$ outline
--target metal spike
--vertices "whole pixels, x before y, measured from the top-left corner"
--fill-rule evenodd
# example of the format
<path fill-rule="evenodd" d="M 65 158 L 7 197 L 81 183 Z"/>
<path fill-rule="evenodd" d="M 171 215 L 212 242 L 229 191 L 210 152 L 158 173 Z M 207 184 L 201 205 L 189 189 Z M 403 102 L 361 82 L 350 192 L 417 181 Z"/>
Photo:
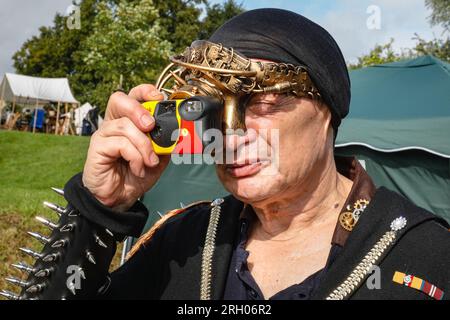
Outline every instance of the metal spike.
<path fill-rule="evenodd" d="M 51 267 L 46 269 L 42 269 L 38 271 L 34 274 L 34 276 L 39 278 L 46 277 L 50 276 L 50 275 L 52 271 Z"/>
<path fill-rule="evenodd" d="M 45 201 L 43 202 L 44 206 L 45 206 L 54 211 L 60 216 L 67 211 L 66 210 L 66 209 L 62 207 L 52 203 Z"/>
<path fill-rule="evenodd" d="M 60 228 L 60 232 L 70 232 L 74 230 L 75 226 L 74 224 L 68 224 L 64 225 L 64 226 Z"/>
<path fill-rule="evenodd" d="M 172 94 L 176 91 L 168 89 L 164 88 L 159 89 L 161 90 L 168 94 Z"/>
<path fill-rule="evenodd" d="M 67 240 L 63 239 L 61 239 L 56 241 L 52 244 L 52 248 L 59 248 L 63 247 L 67 244 Z"/>
<path fill-rule="evenodd" d="M 71 210 L 68 214 L 69 217 L 75 217 L 79 216 L 79 212 L 75 210 Z"/>
<path fill-rule="evenodd" d="M 114 237 L 114 235 L 109 229 L 105 228 L 106 233 L 112 237 Z"/>
<path fill-rule="evenodd" d="M 183 210 L 185 207 L 185 205 L 181 202 L 180 201 L 180 206 Z"/>
<path fill-rule="evenodd" d="M 27 273 L 32 273 L 36 270 L 35 269 L 23 262 L 19 262 L 18 264 L 11 264 L 11 266 L 21 271 L 23 271 Z"/>
<path fill-rule="evenodd" d="M 45 262 L 52 262 L 56 261 L 59 257 L 59 254 L 57 253 L 51 253 L 53 254 L 49 254 L 45 256 L 42 260 Z"/>
<path fill-rule="evenodd" d="M 1 290 L 0 293 L 1 296 L 5 297 L 10 300 L 18 300 L 21 298 L 17 295 L 16 295 L 13 293 L 9 291 L 3 290 Z"/>
<path fill-rule="evenodd" d="M 58 227 L 58 225 L 45 218 L 38 216 L 37 216 L 34 218 L 52 230 Z"/>
<path fill-rule="evenodd" d="M 169 71 L 169 72 L 175 79 L 180 85 L 185 85 L 187 84 L 186 81 L 179 76 L 175 73 L 173 71 Z"/>
<path fill-rule="evenodd" d="M 62 196 L 64 196 L 64 190 L 58 188 L 52 187 L 50 188 L 56 193 Z"/>
<path fill-rule="evenodd" d="M 32 257 L 35 259 L 39 259 L 42 258 L 42 254 L 39 253 L 27 248 L 19 248 L 19 250 Z"/>
<path fill-rule="evenodd" d="M 90 251 L 86 251 L 86 256 L 89 262 L 90 262 L 95 265 L 96 263 L 95 259 L 93 255 Z"/>
<path fill-rule="evenodd" d="M 31 236 L 39 241 L 44 244 L 46 244 L 50 242 L 50 239 L 38 233 L 28 231 L 27 233 Z"/>
<path fill-rule="evenodd" d="M 5 280 L 10 283 L 14 285 L 18 286 L 22 288 L 26 287 L 30 284 L 29 283 L 13 277 L 6 277 Z"/>
<path fill-rule="evenodd" d="M 96 235 L 94 235 L 94 236 L 96 243 L 102 247 L 107 248 L 107 245 Z"/>
<path fill-rule="evenodd" d="M 161 219 L 163 216 L 163 214 L 159 211 L 157 211 L 157 213 L 160 217 Z"/>
<path fill-rule="evenodd" d="M 45 285 L 46 284 L 37 284 L 32 286 L 27 289 L 26 288 L 26 292 L 32 294 L 41 292 L 44 289 Z"/>

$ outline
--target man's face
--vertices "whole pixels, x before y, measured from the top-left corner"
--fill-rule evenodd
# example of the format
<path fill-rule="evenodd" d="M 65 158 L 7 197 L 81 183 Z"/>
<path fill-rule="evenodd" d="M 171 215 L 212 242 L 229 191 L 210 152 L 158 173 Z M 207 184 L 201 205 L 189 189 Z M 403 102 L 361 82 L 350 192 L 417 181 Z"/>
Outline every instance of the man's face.
<path fill-rule="evenodd" d="M 326 106 L 316 101 L 282 94 L 256 94 L 248 102 L 245 111 L 245 122 L 247 131 L 244 136 L 226 136 L 225 141 L 227 152 L 234 152 L 234 159 L 233 163 L 217 165 L 218 176 L 225 188 L 241 201 L 253 203 L 287 197 L 310 186 L 312 181 L 318 172 L 325 169 L 321 167 L 332 146 L 332 131 L 329 127 L 330 113 Z"/>

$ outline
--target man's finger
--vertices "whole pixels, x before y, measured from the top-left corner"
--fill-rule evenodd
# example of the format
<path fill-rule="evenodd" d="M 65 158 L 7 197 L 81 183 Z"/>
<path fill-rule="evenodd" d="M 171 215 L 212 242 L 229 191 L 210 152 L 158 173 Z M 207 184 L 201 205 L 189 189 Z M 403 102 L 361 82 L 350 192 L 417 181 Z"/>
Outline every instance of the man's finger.
<path fill-rule="evenodd" d="M 156 87 L 150 84 L 141 84 L 131 89 L 131 90 L 128 95 L 132 98 L 137 100 L 141 102 L 156 100 L 163 100 L 164 98 L 163 94 L 159 91 L 156 88 Z"/>
<path fill-rule="evenodd" d="M 129 118 L 141 131 L 146 132 L 150 131 L 154 124 L 154 119 L 147 110 L 143 108 L 141 104 L 135 99 L 130 97 L 122 92 L 116 92 L 110 96 L 110 97 L 105 115 L 105 121 L 117 119 L 124 117 Z"/>
<path fill-rule="evenodd" d="M 130 141 L 142 155 L 145 164 L 150 167 L 156 166 L 160 162 L 156 154 L 155 154 L 149 137 L 138 129 L 128 117 L 122 118 L 104 122 L 102 127 L 97 131 L 99 135 L 104 137 L 117 136 L 123 136 L 127 137 Z"/>
<path fill-rule="evenodd" d="M 122 158 L 129 163 L 130 170 L 135 176 L 143 178 L 145 175 L 145 167 L 143 158 L 141 154 L 131 142 L 125 137 L 113 136 L 115 137 L 99 137 L 100 142 L 97 152 L 111 158 L 115 159 Z"/>

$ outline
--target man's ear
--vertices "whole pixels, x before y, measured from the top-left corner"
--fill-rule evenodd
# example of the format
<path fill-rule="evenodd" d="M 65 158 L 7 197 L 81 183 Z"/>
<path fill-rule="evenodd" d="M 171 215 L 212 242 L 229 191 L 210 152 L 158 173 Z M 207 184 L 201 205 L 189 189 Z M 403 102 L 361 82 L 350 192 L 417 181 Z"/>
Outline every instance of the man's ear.
<path fill-rule="evenodd" d="M 335 131 L 332 125 L 332 115 L 330 110 L 327 105 L 323 102 L 321 101 L 317 101 L 318 107 L 323 116 L 323 128 L 326 133 L 327 141 L 327 143 L 331 143 L 332 146 L 334 146 L 334 142 L 336 137 L 335 135 Z"/>

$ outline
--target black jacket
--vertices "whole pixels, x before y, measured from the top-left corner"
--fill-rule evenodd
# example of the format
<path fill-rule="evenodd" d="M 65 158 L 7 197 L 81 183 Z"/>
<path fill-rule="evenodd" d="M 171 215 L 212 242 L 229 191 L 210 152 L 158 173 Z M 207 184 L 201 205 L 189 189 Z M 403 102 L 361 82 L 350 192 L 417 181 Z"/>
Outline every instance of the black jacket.
<path fill-rule="evenodd" d="M 349 237 L 341 253 L 322 280 L 319 288 L 314 295 L 314 299 L 324 299 L 340 285 L 382 236 L 388 231 L 393 220 L 401 216 L 407 219 L 406 227 L 398 231 L 394 242 L 389 245 L 376 263 L 380 267 L 381 288 L 370 290 L 363 280 L 346 298 L 354 299 L 431 299 L 428 295 L 418 290 L 393 282 L 393 275 L 397 271 L 416 276 L 444 290 L 444 299 L 450 298 L 450 240 L 447 222 L 416 206 L 401 196 L 384 188 L 379 188 Z M 104 298 L 137 299 L 199 299 L 200 294 L 202 254 L 210 216 L 211 206 L 207 204 L 201 204 L 191 208 L 167 221 L 146 245 L 141 247 L 129 261 L 112 275 L 111 284 Z M 243 204 L 230 195 L 223 204 L 217 231 L 216 244 L 213 256 L 211 298 L 222 299 L 234 241 L 238 227 L 239 214 Z"/>
<path fill-rule="evenodd" d="M 69 203 L 67 209 L 55 208 L 61 215 L 60 220 L 40 254 L 36 254 L 37 260 L 19 298 L 24 299 L 196 299 L 204 298 L 219 299 L 223 298 L 234 243 L 239 226 L 239 218 L 244 204 L 230 195 L 220 202 L 197 204 L 166 220 L 125 264 L 112 274 L 107 272 L 116 248 L 116 243 L 127 235 L 137 235 L 145 223 L 147 210 L 139 201 L 126 213 L 116 213 L 103 206 L 82 186 L 81 175 L 77 175 L 66 184 L 64 196 Z M 422 291 L 392 281 L 394 274 L 398 272 L 420 278 L 442 290 L 444 299 L 450 299 L 450 248 L 449 225 L 442 219 L 416 206 L 400 195 L 381 187 L 377 190 L 333 263 L 322 277 L 318 288 L 313 294 L 313 299 L 433 299 Z M 378 266 L 380 288 L 371 290 L 366 284 L 366 279 L 371 277 L 372 265 Z M 67 269 L 75 267 L 83 276 L 78 284 Z M 397 219 L 407 223 L 391 225 Z"/>

